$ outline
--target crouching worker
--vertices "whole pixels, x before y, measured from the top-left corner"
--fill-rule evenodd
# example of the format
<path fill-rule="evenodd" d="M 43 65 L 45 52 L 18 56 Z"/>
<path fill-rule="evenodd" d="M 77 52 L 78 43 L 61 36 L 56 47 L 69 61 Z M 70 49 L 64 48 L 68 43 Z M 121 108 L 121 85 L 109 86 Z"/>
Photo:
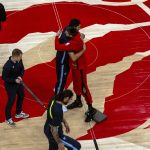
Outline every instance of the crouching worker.
<path fill-rule="evenodd" d="M 68 103 L 72 98 L 73 94 L 71 90 L 66 90 L 64 91 L 53 98 L 50 103 L 48 107 L 47 115 L 47 119 L 44 128 L 44 132 L 47 138 L 48 138 L 49 144 L 49 150 L 65 150 L 65 146 L 68 150 L 80 150 L 81 148 L 81 146 L 79 142 L 73 139 L 72 138 L 65 135 L 64 135 L 62 127 L 62 123 L 63 123 L 65 128 L 66 128 L 66 133 L 69 133 L 70 131 L 69 125 L 68 124 L 63 115 L 63 105 L 67 105 Z"/>

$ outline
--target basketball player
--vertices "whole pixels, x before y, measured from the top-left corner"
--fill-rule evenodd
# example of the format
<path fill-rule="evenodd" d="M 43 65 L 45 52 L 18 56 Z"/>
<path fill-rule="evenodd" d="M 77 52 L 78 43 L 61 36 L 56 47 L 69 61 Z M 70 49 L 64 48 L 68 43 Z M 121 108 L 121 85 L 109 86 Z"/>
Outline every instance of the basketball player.
<path fill-rule="evenodd" d="M 56 56 L 56 69 L 57 81 L 55 87 L 55 95 L 58 94 L 63 91 L 66 84 L 67 78 L 70 70 L 69 61 L 69 57 L 68 52 L 61 50 L 63 51 L 57 51 Z M 66 36 L 66 29 L 69 27 L 75 28 L 78 31 L 80 28 L 80 20 L 76 19 L 71 19 L 69 25 L 66 27 L 64 29 L 59 39 L 59 42 L 62 43 L 66 43 L 70 41 L 72 37 Z"/>
<path fill-rule="evenodd" d="M 84 53 L 77 59 L 76 60 L 76 55 L 77 51 L 80 52 L 83 46 L 83 41 L 84 35 L 79 33 L 78 31 L 72 29 L 72 32 L 69 31 L 66 35 L 67 36 L 72 36 L 72 39 L 68 42 L 64 44 L 61 44 L 59 41 L 59 37 L 56 37 L 55 41 L 56 49 L 60 51 L 65 50 L 68 52 L 71 59 L 70 60 L 70 66 L 72 70 L 73 84 L 74 90 L 78 98 L 71 104 L 67 106 L 68 109 L 72 109 L 74 108 L 81 107 L 82 105 L 81 99 L 81 95 L 83 95 L 85 99 L 88 106 L 87 118 L 86 116 L 85 121 L 86 122 L 88 122 L 92 120 L 93 116 L 96 112 L 96 110 L 92 105 L 92 99 L 87 83 L 87 78 L 86 67 L 87 69 L 86 60 L 85 53 Z M 74 32 L 75 32 L 74 34 L 70 34 Z"/>

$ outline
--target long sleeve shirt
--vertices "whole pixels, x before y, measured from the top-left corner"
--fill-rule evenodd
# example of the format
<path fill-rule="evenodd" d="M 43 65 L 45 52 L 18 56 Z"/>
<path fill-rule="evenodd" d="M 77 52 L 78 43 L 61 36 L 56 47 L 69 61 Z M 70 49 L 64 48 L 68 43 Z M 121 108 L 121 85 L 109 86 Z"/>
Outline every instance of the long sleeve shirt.
<path fill-rule="evenodd" d="M 67 42 L 62 44 L 62 43 L 59 42 L 59 39 L 57 35 L 55 38 L 55 48 L 57 51 L 61 51 L 72 52 L 76 53 L 82 50 L 83 48 L 83 41 L 80 36 L 80 33 L 78 33 L 73 39 Z M 83 53 L 81 57 L 76 61 L 74 63 L 70 58 L 70 67 L 75 68 L 73 67 L 77 68 L 76 67 L 79 69 L 83 69 L 87 67 L 86 64 L 86 60 L 85 53 Z"/>
<path fill-rule="evenodd" d="M 15 80 L 16 80 L 18 76 L 23 77 L 24 73 L 24 66 L 22 60 L 19 62 L 14 63 L 11 59 L 11 56 L 8 61 L 4 64 L 2 74 L 2 78 L 6 84 L 12 84 L 16 83 Z"/>

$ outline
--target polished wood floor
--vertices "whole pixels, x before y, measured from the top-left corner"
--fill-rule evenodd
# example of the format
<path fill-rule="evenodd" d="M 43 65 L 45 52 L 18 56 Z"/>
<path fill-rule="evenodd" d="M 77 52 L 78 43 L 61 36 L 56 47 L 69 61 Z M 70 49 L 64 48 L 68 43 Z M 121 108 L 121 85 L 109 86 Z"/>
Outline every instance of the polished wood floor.
<path fill-rule="evenodd" d="M 8 126 L 5 122 L 0 123 L 0 150 L 48 150 L 48 142 L 43 132 L 43 126 L 45 122 L 46 116 L 46 111 L 42 116 L 38 116 L 33 118 L 25 119 L 17 122 L 17 128 L 12 128 Z M 103 112 L 105 103 L 105 98 L 113 94 L 114 81 L 117 75 L 129 69 L 134 62 L 139 61 L 145 57 L 145 56 L 149 56 L 148 48 L 146 52 L 136 53 L 132 55 L 125 57 L 121 60 L 115 63 L 111 63 L 103 66 L 97 67 L 95 72 L 88 74 L 88 83 L 94 102 L 95 107 Z M 4 43 L 6 44 L 0 44 L 0 76 L 1 74 L 3 65 L 11 54 L 12 49 L 16 46 L 20 48 L 24 51 L 23 59 L 26 70 L 38 64 L 49 62 L 55 58 L 56 52 L 54 46 L 54 41 L 55 33 L 48 34 L 43 37 L 42 33 L 34 36 L 30 36 L 24 41 L 21 39 L 15 46 L 14 42 L 13 44 Z M 150 128 L 146 128 L 150 125 L 150 119 L 148 118 L 145 122 L 136 128 L 128 132 L 115 136 L 98 139 L 97 140 L 100 150 L 146 150 L 150 149 Z M 84 117 L 85 107 L 78 109 L 71 110 L 65 113 L 65 115 L 69 123 L 71 128 L 71 133 L 68 135 L 74 138 L 78 138 L 86 134 L 88 130 L 96 124 L 93 122 L 90 124 L 84 123 Z M 3 0 L 4 5 L 6 5 L 7 11 L 11 9 L 12 4 L 12 10 L 17 10 L 17 8 L 21 9 L 20 6 L 23 3 L 18 0 L 12 1 L 13 0 L 8 0 L 8 2 Z M 91 27 L 91 29 L 84 28 L 80 30 L 86 34 L 86 38 L 85 42 L 87 42 L 95 36 L 98 31 L 95 27 Z M 81 140 L 82 148 L 84 150 L 94 150 L 93 140 Z M 24 5 L 30 6 L 29 5 L 35 2 L 30 0 L 30 3 L 24 2 Z M 106 33 L 107 28 L 104 28 L 101 32 Z M 72 89 L 72 82 L 69 86 L 70 89 Z M 38 39 L 44 39 L 40 40 L 34 41 L 35 36 L 37 40 Z M 124 26 L 122 26 L 119 30 L 123 30 Z M 132 28 L 139 26 L 135 24 Z M 38 0 L 37 2 L 42 3 L 42 1 Z M 112 25 L 112 32 L 114 28 Z M 144 26 L 150 26 L 148 25 L 141 25 Z M 73 115 L 74 119 L 71 119 Z M 91 31 L 90 33 L 87 31 Z"/>

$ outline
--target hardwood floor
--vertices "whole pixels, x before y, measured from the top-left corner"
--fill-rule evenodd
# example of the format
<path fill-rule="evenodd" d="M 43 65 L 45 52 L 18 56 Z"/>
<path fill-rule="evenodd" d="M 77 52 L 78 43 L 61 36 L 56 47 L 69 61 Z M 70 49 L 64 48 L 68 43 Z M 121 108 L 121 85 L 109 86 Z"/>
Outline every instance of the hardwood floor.
<path fill-rule="evenodd" d="M 82 145 L 82 150 L 93 150 L 95 149 L 89 130 L 92 127 L 97 137 L 97 142 L 101 150 L 150 150 L 150 144 L 149 140 L 150 136 L 150 121 L 149 117 L 139 120 L 139 118 L 127 118 L 118 114 L 124 111 L 123 115 L 127 115 L 125 111 L 130 111 L 131 115 L 136 114 L 138 107 L 144 106 L 138 112 L 140 117 L 143 113 L 149 115 L 150 105 L 148 101 L 139 105 L 135 103 L 134 108 L 130 102 L 135 98 L 132 97 L 121 106 L 115 101 L 124 100 L 123 95 L 128 95 L 134 91 L 134 88 L 122 94 L 121 88 L 116 87 L 123 86 L 126 91 L 127 88 L 125 83 L 121 85 L 117 82 L 120 78 L 122 79 L 120 82 L 126 78 L 130 78 L 134 76 L 134 74 L 129 77 L 128 73 L 125 77 L 124 73 L 133 68 L 139 62 L 143 63 L 150 60 L 144 58 L 149 56 L 149 47 L 150 49 L 149 41 L 150 27 L 149 29 L 150 22 L 146 20 L 141 22 L 133 23 L 132 27 L 126 23 L 110 23 L 98 25 L 98 23 L 92 24 L 88 26 L 84 26 L 81 30 L 86 36 L 85 42 L 90 48 L 87 50 L 88 60 L 88 83 L 93 99 L 93 106 L 105 113 L 118 112 L 115 119 L 110 114 L 106 122 L 95 125 L 95 123 L 88 124 L 84 122 L 84 113 L 86 110 L 86 105 L 83 99 L 85 108 L 79 108 L 66 112 L 65 115 L 71 128 L 70 136 L 77 139 L 78 138 Z M 40 31 L 30 32 L 21 38 L 16 42 L 2 42 L 4 37 L 0 37 L 0 77 L 2 72 L 2 67 L 10 55 L 13 48 L 17 47 L 24 51 L 23 58 L 26 71 L 32 69 L 39 64 L 55 70 L 55 66 L 52 62 L 55 57 L 56 53 L 54 45 L 55 31 L 44 32 Z M 0 124 L 0 150 L 48 150 L 48 142 L 43 132 L 43 128 L 46 118 L 46 112 L 42 111 L 43 115 L 29 118 L 17 122 L 17 128 L 10 128 L 3 120 Z M 24 1 L 24 5 L 20 6 L 23 3 L 18 0 L 13 1 L 11 0 L 6 1 L 2 0 L 7 11 L 12 10 L 19 10 L 23 7 L 27 8 L 32 4 L 41 4 L 48 1 L 39 1 L 35 2 L 31 0 L 28 3 Z M 132 45 L 130 39 L 123 39 L 128 42 L 124 45 L 120 45 L 120 41 L 116 41 L 115 36 L 111 37 L 110 35 L 120 33 L 118 37 L 131 31 L 134 31 L 140 27 L 140 35 L 136 31 L 134 35 L 130 33 L 129 37 L 133 36 L 133 42 L 138 35 L 141 41 L 136 41 Z M 9 24 L 15 20 L 10 14 L 15 12 L 9 12 L 8 23 L 2 24 L 2 34 L 7 33 L 7 29 L 10 28 Z M 148 16 L 149 8 L 149 1 L 145 1 L 145 3 L 141 1 L 135 7 L 141 7 Z M 99 4 L 104 9 L 106 5 L 110 6 L 114 4 L 118 9 L 117 2 L 112 2 L 97 1 L 95 0 L 94 2 Z M 125 47 L 129 45 L 125 51 L 119 51 L 116 55 L 109 55 L 116 47 Z M 2 92 L 5 96 L 0 98 L 0 106 L 3 99 L 7 100 L 3 84 L 0 81 L 0 93 Z M 102 45 L 105 42 L 108 47 L 108 56 L 103 53 Z M 132 83 L 139 84 L 139 81 L 148 83 L 147 90 L 150 89 L 148 82 L 144 77 L 142 81 L 137 79 Z M 130 1 L 126 3 L 119 1 L 118 6 L 122 5 L 125 7 Z M 114 39 L 114 44 L 108 46 L 107 41 Z M 12 41 L 14 34 L 19 33 L 16 28 L 16 32 L 12 30 Z M 85 15 L 86 21 L 93 19 Z M 4 108 L 0 107 L 0 113 L 4 113 Z M 96 38 L 107 38 L 102 41 L 99 39 L 95 42 Z M 31 104 L 30 101 L 34 101 L 34 99 L 28 99 L 27 103 Z M 119 122 L 124 122 L 123 126 L 116 124 Z M 68 88 L 73 89 L 72 81 Z M 137 49 L 133 53 L 129 53 L 133 49 Z M 144 43 L 142 44 L 137 48 L 139 42 Z M 141 73 L 136 72 L 141 78 Z M 141 29 L 142 28 L 147 33 L 145 34 Z M 147 71 L 147 70 L 143 68 L 143 73 Z M 116 104 L 116 109 L 110 110 L 108 109 L 113 109 Z M 141 19 L 141 15 L 146 15 L 141 13 L 139 16 Z M 35 85 L 34 88 L 41 88 Z M 101 43 L 99 48 L 97 43 Z M 140 47 L 145 47 L 141 51 Z M 146 6 L 143 8 L 141 3 Z M 109 133 L 109 132 L 104 130 L 108 130 L 113 133 Z M 146 98 L 150 97 L 145 94 Z M 113 95 L 115 97 L 108 98 Z M 122 100 L 118 99 L 122 96 Z M 126 108 L 128 102 L 129 107 Z M 121 8 L 125 11 L 126 8 Z M 36 17 L 36 12 L 33 16 Z M 116 58 L 120 55 L 119 59 Z M 137 124 L 134 122 L 139 121 Z M 129 51 L 128 55 L 126 51 Z M 54 80 L 50 78 L 48 80 Z M 117 93 L 116 88 L 119 92 Z M 115 93 L 119 95 L 116 96 Z"/>

